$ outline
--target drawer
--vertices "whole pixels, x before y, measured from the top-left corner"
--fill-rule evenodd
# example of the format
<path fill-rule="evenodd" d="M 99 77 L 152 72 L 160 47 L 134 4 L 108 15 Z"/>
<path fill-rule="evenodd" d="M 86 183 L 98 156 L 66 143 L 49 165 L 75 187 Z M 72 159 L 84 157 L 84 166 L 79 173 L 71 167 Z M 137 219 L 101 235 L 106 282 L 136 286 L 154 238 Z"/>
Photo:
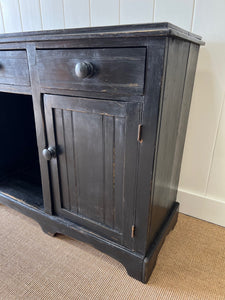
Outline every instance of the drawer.
<path fill-rule="evenodd" d="M 25 86 L 30 86 L 30 82 L 28 64 L 26 50 L 0 50 L 0 84 L 18 85 Z"/>
<path fill-rule="evenodd" d="M 145 60 L 146 58 L 146 49 L 141 47 L 137 48 L 121 48 L 87 49 L 65 49 L 37 50 L 37 60 L 40 83 L 41 87 L 71 90 L 88 91 L 107 93 L 142 95 L 144 87 Z"/>

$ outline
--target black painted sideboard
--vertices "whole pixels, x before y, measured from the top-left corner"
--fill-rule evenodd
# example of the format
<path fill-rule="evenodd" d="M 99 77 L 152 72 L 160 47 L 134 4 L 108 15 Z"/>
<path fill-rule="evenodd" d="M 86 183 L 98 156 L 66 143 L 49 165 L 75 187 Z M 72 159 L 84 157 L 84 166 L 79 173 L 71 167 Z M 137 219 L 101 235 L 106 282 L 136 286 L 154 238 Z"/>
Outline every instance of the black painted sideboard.
<path fill-rule="evenodd" d="M 204 44 L 200 37 L 168 23 L 149 24 L 61 30 L 0 35 L 0 94 L 1 98 L 0 123 L 1 146 L 0 151 L 0 202 L 15 209 L 39 222 L 43 230 L 50 235 L 60 233 L 86 242 L 120 261 L 126 268 L 130 275 L 143 282 L 147 282 L 156 262 L 157 256 L 167 233 L 173 228 L 176 222 L 179 204 L 175 202 L 187 124 L 199 47 Z"/>

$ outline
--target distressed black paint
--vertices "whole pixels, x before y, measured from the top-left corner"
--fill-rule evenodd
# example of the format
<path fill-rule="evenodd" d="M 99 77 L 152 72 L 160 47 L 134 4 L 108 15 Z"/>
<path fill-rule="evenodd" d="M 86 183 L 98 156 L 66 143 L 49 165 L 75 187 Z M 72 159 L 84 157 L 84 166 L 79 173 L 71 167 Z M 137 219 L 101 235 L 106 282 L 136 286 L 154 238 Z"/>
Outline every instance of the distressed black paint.
<path fill-rule="evenodd" d="M 7 147 L 1 147 L 0 174 L 0 202 L 14 208 L 38 221 L 47 234 L 62 233 L 89 243 L 123 263 L 130 275 L 143 282 L 147 281 L 154 267 L 158 254 L 166 235 L 176 225 L 178 205 L 175 201 L 186 130 L 199 47 L 203 43 L 199 37 L 168 23 L 152 24 L 65 30 L 1 35 L 0 44 L 0 62 L 1 120 L 0 137 Z M 77 76 L 75 66 L 83 61 L 94 67 L 89 77 Z M 56 148 L 56 157 L 43 156 L 42 151 L 51 147 Z M 37 161 L 28 169 L 31 161 Z"/>

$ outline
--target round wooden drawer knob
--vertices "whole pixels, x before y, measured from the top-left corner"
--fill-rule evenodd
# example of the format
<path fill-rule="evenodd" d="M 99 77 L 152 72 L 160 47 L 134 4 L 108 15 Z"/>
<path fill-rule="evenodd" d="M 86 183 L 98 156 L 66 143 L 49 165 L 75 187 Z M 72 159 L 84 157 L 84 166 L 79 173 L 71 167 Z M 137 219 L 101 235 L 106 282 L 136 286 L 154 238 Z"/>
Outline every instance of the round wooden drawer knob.
<path fill-rule="evenodd" d="M 75 73 L 77 77 L 82 78 L 91 77 L 93 74 L 94 69 L 92 64 L 88 62 L 80 62 L 75 65 Z"/>

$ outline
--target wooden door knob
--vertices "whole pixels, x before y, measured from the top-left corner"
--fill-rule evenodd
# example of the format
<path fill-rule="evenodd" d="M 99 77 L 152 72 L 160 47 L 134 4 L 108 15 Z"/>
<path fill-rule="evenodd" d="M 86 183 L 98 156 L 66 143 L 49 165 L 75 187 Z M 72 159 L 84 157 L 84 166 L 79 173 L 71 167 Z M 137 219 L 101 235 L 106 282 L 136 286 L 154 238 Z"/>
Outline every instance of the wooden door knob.
<path fill-rule="evenodd" d="M 49 161 L 50 160 L 55 157 L 56 157 L 56 151 L 55 147 L 50 147 L 46 149 L 43 149 L 42 153 L 44 158 Z"/>
<path fill-rule="evenodd" d="M 92 64 L 88 62 L 80 62 L 75 65 L 75 73 L 77 77 L 82 78 L 91 77 L 93 74 L 94 69 Z"/>

